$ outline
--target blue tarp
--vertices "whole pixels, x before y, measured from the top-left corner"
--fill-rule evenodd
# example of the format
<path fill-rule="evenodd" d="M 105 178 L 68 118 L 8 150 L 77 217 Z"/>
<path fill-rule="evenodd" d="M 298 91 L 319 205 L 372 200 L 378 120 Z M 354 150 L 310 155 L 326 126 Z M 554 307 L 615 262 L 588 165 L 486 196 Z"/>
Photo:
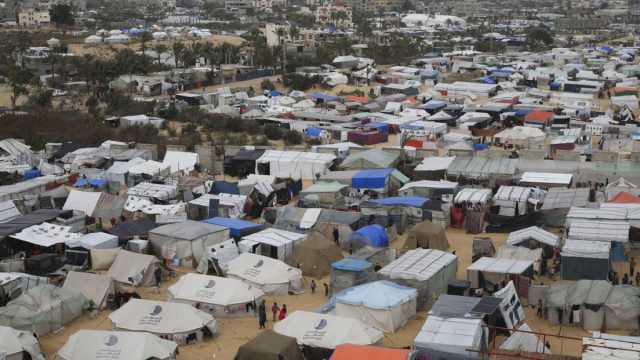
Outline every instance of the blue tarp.
<path fill-rule="evenodd" d="M 387 233 L 385 229 L 380 225 L 376 224 L 372 224 L 361 228 L 352 233 L 349 238 L 350 241 L 358 240 L 366 242 L 369 245 L 375 247 L 387 247 L 389 244 L 389 238 Z"/>
<path fill-rule="evenodd" d="M 552 82 L 550 83 L 549 84 L 550 90 L 560 90 L 561 86 L 561 84 L 557 82 Z"/>
<path fill-rule="evenodd" d="M 324 102 L 337 101 L 339 98 L 336 96 L 331 95 L 327 94 L 319 93 L 313 93 L 312 95 L 311 93 L 311 98 L 316 101 L 320 100 Z"/>
<path fill-rule="evenodd" d="M 409 206 L 419 208 L 423 208 L 425 204 L 429 201 L 429 198 L 413 196 L 400 196 L 396 197 L 391 197 L 379 199 L 370 200 L 370 202 L 380 205 L 393 206 Z"/>
<path fill-rule="evenodd" d="M 388 134 L 389 129 L 389 125 L 385 123 L 372 122 L 365 125 L 365 128 L 377 129 L 380 133 L 387 134 Z"/>
<path fill-rule="evenodd" d="M 232 237 L 237 238 L 251 234 L 259 231 L 264 229 L 264 225 L 255 223 L 250 221 L 235 219 L 219 217 L 215 217 L 203 221 L 210 224 L 222 226 L 228 228 Z"/>
<path fill-rule="evenodd" d="M 89 185 L 95 187 L 100 188 L 106 186 L 106 180 L 102 179 L 88 179 L 80 178 L 74 183 L 73 187 L 84 187 Z"/>
<path fill-rule="evenodd" d="M 523 117 L 527 115 L 532 110 L 524 109 L 519 109 L 515 111 L 515 115 L 521 117 Z"/>
<path fill-rule="evenodd" d="M 600 51 L 606 54 L 610 54 L 615 50 L 612 47 L 605 45 L 597 49 Z"/>
<path fill-rule="evenodd" d="M 88 185 L 88 181 L 87 179 L 79 178 L 74 184 L 73 186 L 76 187 L 83 187 Z"/>
<path fill-rule="evenodd" d="M 474 144 L 474 149 L 477 151 L 486 150 L 490 147 L 486 144 L 478 143 L 480 144 Z"/>
<path fill-rule="evenodd" d="M 358 259 L 352 258 L 345 258 L 336 262 L 332 263 L 332 269 L 340 270 L 344 271 L 361 272 L 373 267 L 373 264 L 365 260 Z"/>
<path fill-rule="evenodd" d="M 322 131 L 322 129 L 314 127 L 309 127 L 311 128 L 306 128 L 304 131 L 305 136 L 314 137 L 319 137 Z"/>
<path fill-rule="evenodd" d="M 417 297 L 417 290 L 413 288 L 400 285 L 390 281 L 380 280 L 345 289 L 335 295 L 335 302 L 357 306 L 362 305 L 368 308 L 375 309 L 388 309 L 400 304 L 408 302 L 411 299 Z"/>
<path fill-rule="evenodd" d="M 29 170 L 24 173 L 24 177 L 26 180 L 36 178 L 42 176 L 42 173 L 37 169 L 32 169 L 30 170 Z"/>
<path fill-rule="evenodd" d="M 490 76 L 485 76 L 481 78 L 480 77 L 480 82 L 486 84 L 496 84 L 496 80 Z"/>
<path fill-rule="evenodd" d="M 218 194 L 222 193 L 231 194 L 239 194 L 238 183 L 233 182 L 219 181 L 215 181 L 213 184 L 211 189 L 209 193 L 212 194 Z"/>
<path fill-rule="evenodd" d="M 281 96 L 281 93 L 275 90 L 271 90 L 270 92 L 270 96 L 272 97 L 276 97 Z"/>
<path fill-rule="evenodd" d="M 391 168 L 387 168 L 385 169 L 372 169 L 360 170 L 353 176 L 352 181 L 352 187 L 356 189 L 380 189 L 384 188 L 386 183 L 386 178 L 395 170 Z"/>
<path fill-rule="evenodd" d="M 491 73 L 492 76 L 499 77 L 507 77 L 511 76 L 513 72 L 511 71 L 500 70 L 496 70 Z"/>

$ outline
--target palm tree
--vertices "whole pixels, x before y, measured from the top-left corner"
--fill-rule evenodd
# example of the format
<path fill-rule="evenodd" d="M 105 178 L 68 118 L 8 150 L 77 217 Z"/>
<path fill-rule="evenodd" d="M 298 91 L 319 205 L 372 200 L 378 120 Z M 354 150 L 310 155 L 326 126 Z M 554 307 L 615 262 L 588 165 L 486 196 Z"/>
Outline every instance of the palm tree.
<path fill-rule="evenodd" d="M 278 39 L 278 43 L 280 44 L 282 52 L 282 62 L 281 67 L 282 65 L 282 71 L 285 72 L 286 64 L 286 42 L 285 35 L 286 37 L 286 32 L 284 27 L 278 27 L 277 32 Z"/>
<path fill-rule="evenodd" d="M 179 66 L 179 61 L 182 59 L 183 53 L 185 50 L 185 46 L 181 41 L 177 41 L 175 42 L 174 42 L 171 49 L 172 55 L 174 59 L 176 70 Z"/>
<path fill-rule="evenodd" d="M 146 62 L 146 51 L 148 47 L 147 46 L 148 43 L 154 39 L 150 33 L 151 32 L 146 31 L 141 34 L 140 39 L 140 49 L 145 62 Z"/>

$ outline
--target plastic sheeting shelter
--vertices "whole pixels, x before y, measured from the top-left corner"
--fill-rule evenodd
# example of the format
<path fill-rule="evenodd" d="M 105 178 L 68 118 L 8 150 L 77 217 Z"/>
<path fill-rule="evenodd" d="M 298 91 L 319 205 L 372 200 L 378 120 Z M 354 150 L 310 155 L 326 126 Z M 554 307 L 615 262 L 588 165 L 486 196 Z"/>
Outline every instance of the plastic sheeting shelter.
<path fill-rule="evenodd" d="M 253 316 L 255 313 L 248 311 L 246 304 L 256 302 L 258 304 L 265 294 L 258 288 L 237 279 L 188 273 L 184 275 L 174 284 L 169 287 L 170 301 L 184 303 L 191 305 L 200 304 L 200 309 L 208 312 L 216 317 Z"/>
<path fill-rule="evenodd" d="M 172 360 L 176 358 L 177 344 L 172 341 L 165 340 L 151 334 L 139 332 L 105 331 L 97 330 L 81 330 L 70 336 L 64 346 L 58 351 L 56 359 L 65 360 L 77 360 L 100 359 L 107 358 L 111 360 L 146 360 L 150 359 L 161 360 Z"/>
<path fill-rule="evenodd" d="M 107 276 L 83 272 L 69 271 L 62 288 L 65 289 L 83 294 L 87 299 L 91 300 L 98 309 L 102 308 L 106 303 L 107 297 L 114 292 L 113 280 Z"/>
<path fill-rule="evenodd" d="M 151 286 L 154 282 L 154 272 L 157 266 L 160 266 L 159 261 L 157 258 L 151 255 L 141 254 L 124 250 L 120 250 L 115 260 L 109 269 L 108 275 L 118 282 L 124 284 L 136 286 Z"/>
<path fill-rule="evenodd" d="M 209 314 L 186 304 L 150 300 L 136 299 L 130 299 L 127 303 L 109 315 L 109 318 L 113 324 L 114 329 L 123 330 L 146 332 L 171 338 L 179 344 L 186 344 L 186 337 L 192 334 L 197 334 L 202 328 L 207 327 L 212 334 L 217 334 L 217 324 L 215 319 Z"/>
<path fill-rule="evenodd" d="M 414 340 L 414 346 L 420 353 L 425 355 L 430 359 L 454 359 L 454 360 L 474 358 L 480 358 L 479 352 L 472 352 L 467 349 L 472 349 L 478 351 L 485 348 L 487 344 L 486 335 L 483 330 L 483 323 L 481 319 L 452 318 L 443 318 L 436 316 L 429 316 Z"/>
<path fill-rule="evenodd" d="M 505 281 L 514 280 L 517 284 L 520 277 L 532 278 L 533 274 L 533 270 L 534 262 L 529 260 L 521 260 L 498 258 L 482 257 L 467 268 L 467 277 L 473 288 L 483 288 L 493 290 L 497 284 L 504 280 Z"/>
<path fill-rule="evenodd" d="M 4 360 L 25 360 L 29 359 L 34 360 L 45 360 L 45 358 L 42 354 L 40 348 L 37 338 L 31 333 L 27 331 L 16 330 L 10 327 L 0 326 L 0 354 L 4 355 Z M 25 356 L 26 353 L 29 357 Z"/>
<path fill-rule="evenodd" d="M 352 258 L 346 258 L 331 264 L 331 289 L 333 294 L 350 287 L 366 283 L 376 278 L 376 275 L 373 264 L 369 261 Z"/>
<path fill-rule="evenodd" d="M 430 249 L 435 249 L 445 251 L 449 250 L 449 243 L 447 238 L 445 229 L 439 225 L 427 220 L 417 224 L 412 228 L 410 229 L 406 240 L 404 246 L 405 249 L 413 249 L 417 248 Z"/>
<path fill-rule="evenodd" d="M 243 236 L 246 236 L 260 231 L 264 229 L 264 225 L 244 220 L 227 218 L 219 217 L 214 217 L 203 221 L 204 222 L 215 225 L 226 227 L 230 231 L 230 236 L 238 240 Z"/>
<path fill-rule="evenodd" d="M 306 235 L 273 228 L 267 228 L 267 229 L 242 237 L 242 239 L 238 244 L 240 251 L 266 256 L 283 261 L 285 261 L 293 252 L 298 243 L 302 242 L 306 237 Z"/>
<path fill-rule="evenodd" d="M 406 324 L 409 319 L 415 316 L 417 305 L 417 289 L 402 286 L 389 281 L 382 280 L 356 286 L 342 291 L 335 295 L 335 314 L 359 320 L 384 332 L 394 332 Z"/>
<path fill-rule="evenodd" d="M 556 248 L 560 246 L 560 237 L 537 226 L 532 226 L 527 228 L 516 231 L 510 233 L 507 239 L 507 244 L 514 246 L 522 246 L 533 249 L 534 248 L 547 246 L 549 247 Z"/>
<path fill-rule="evenodd" d="M 349 238 L 349 242 L 354 243 L 368 245 L 375 247 L 389 247 L 389 237 L 385 229 L 381 226 L 376 224 L 372 224 L 361 228 L 353 232 Z"/>
<path fill-rule="evenodd" d="M 610 262 L 611 242 L 578 240 L 567 239 L 561 253 L 562 258 L 561 265 L 561 278 L 565 280 L 579 280 L 583 279 L 596 280 L 606 280 L 610 270 Z"/>
<path fill-rule="evenodd" d="M 431 249 L 417 249 L 411 250 L 378 271 L 379 277 L 385 279 L 393 281 L 399 284 L 412 287 L 418 289 L 418 309 L 430 308 L 440 294 L 447 292 L 447 284 L 456 279 L 458 258 L 455 255 L 437 250 Z"/>
<path fill-rule="evenodd" d="M 299 348 L 295 338 L 279 334 L 271 330 L 265 330 L 257 335 L 246 343 L 240 346 L 236 355 L 235 360 L 302 360 L 304 359 L 303 355 Z"/>
<path fill-rule="evenodd" d="M 326 173 L 336 157 L 333 154 L 287 151 L 267 150 L 261 157 L 256 160 L 256 174 L 267 174 L 282 178 L 305 179 L 316 179 L 318 175 Z"/>
<path fill-rule="evenodd" d="M 55 331 L 82 315 L 83 311 L 88 308 L 89 302 L 85 296 L 78 292 L 56 287 L 52 285 L 42 285 L 28 290 L 22 295 L 14 300 L 10 301 L 5 307 L 0 308 L 0 325 L 8 326 L 18 330 L 29 331 L 41 336 Z"/>
<path fill-rule="evenodd" d="M 88 250 L 93 249 L 108 249 L 117 248 L 119 243 L 118 236 L 102 232 L 98 232 L 94 233 L 89 233 L 78 238 L 67 241 L 66 245 L 70 248 L 83 248 Z"/>
<path fill-rule="evenodd" d="M 260 289 L 265 293 L 269 295 L 285 295 L 292 291 L 294 293 L 302 291 L 302 273 L 299 269 L 289 266 L 283 262 L 278 260 L 263 256 L 249 253 L 244 253 L 236 258 L 228 262 L 226 272 L 229 277 L 241 280 Z"/>
<path fill-rule="evenodd" d="M 340 164 L 340 168 L 347 170 L 372 169 L 389 169 L 394 167 L 400 157 L 400 154 L 396 152 L 389 152 L 379 149 L 372 149 L 351 154 Z"/>
<path fill-rule="evenodd" d="M 184 262 L 191 261 L 194 268 L 206 252 L 206 248 L 217 244 L 229 239 L 229 231 L 226 227 L 195 221 L 186 221 L 182 222 L 164 225 L 154 229 L 149 232 L 149 239 L 155 253 L 165 259 L 172 259 L 176 258 Z"/>

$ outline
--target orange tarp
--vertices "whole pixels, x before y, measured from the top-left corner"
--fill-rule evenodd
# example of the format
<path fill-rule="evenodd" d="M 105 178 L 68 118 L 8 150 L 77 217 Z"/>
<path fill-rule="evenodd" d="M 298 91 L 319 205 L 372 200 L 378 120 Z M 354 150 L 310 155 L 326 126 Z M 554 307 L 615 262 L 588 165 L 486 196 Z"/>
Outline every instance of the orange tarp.
<path fill-rule="evenodd" d="M 634 195 L 628 192 L 621 192 L 617 194 L 608 202 L 614 203 L 627 204 L 640 204 L 640 197 Z"/>
<path fill-rule="evenodd" d="M 348 96 L 345 98 L 346 102 L 357 102 L 362 104 L 366 104 L 369 102 L 369 98 L 366 96 L 360 96 L 350 95 L 352 96 Z"/>
<path fill-rule="evenodd" d="M 336 347 L 336 348 L 330 360 L 407 360 L 409 354 L 409 350 L 399 349 L 394 349 L 372 346 L 368 346 L 348 344 L 344 344 Z"/>

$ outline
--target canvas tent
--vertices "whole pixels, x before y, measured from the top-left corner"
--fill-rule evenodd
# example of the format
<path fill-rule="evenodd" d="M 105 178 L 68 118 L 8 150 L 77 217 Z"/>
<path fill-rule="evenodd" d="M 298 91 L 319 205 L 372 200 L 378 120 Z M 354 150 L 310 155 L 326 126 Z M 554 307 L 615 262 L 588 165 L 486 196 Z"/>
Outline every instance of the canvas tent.
<path fill-rule="evenodd" d="M 406 324 L 408 320 L 415 316 L 417 305 L 417 291 L 413 288 L 402 286 L 389 281 L 382 280 L 364 284 L 343 290 L 335 295 L 335 315 L 356 319 L 383 332 L 394 332 Z"/>
<path fill-rule="evenodd" d="M 561 274 L 562 279 L 569 280 L 579 280 L 583 279 L 598 280 L 606 280 L 610 269 L 610 262 L 611 242 L 578 240 L 567 239 L 562 249 Z"/>
<path fill-rule="evenodd" d="M 553 324 L 568 324 L 581 325 L 587 330 L 598 330 L 605 324 L 606 312 L 605 307 L 609 297 L 615 287 L 605 280 L 581 280 L 571 283 L 552 284 L 546 292 L 544 301 L 548 311 L 548 319 Z M 612 330 L 617 328 L 607 328 Z"/>
<path fill-rule="evenodd" d="M 124 250 L 120 250 L 115 260 L 109 269 L 108 274 L 113 280 L 119 283 L 136 286 L 151 286 L 154 282 L 154 272 L 157 266 L 160 266 L 160 262 L 155 256 L 137 253 Z"/>
<path fill-rule="evenodd" d="M 492 290 L 503 281 L 515 280 L 518 284 L 520 278 L 532 278 L 534 262 L 530 260 L 521 260 L 498 258 L 482 257 L 467 268 L 467 279 L 470 281 L 473 288 L 483 288 L 488 290 Z"/>
<path fill-rule="evenodd" d="M 56 287 L 53 285 L 44 284 L 30 289 L 14 300 L 8 303 L 7 306 L 0 308 L 0 325 L 9 326 L 15 329 L 32 332 L 40 336 L 50 333 L 57 330 L 77 318 L 88 308 L 89 302 L 87 298 L 81 293 Z"/>
<path fill-rule="evenodd" d="M 187 339 L 195 335 L 197 339 L 202 339 L 202 329 L 206 327 L 211 334 L 217 334 L 217 322 L 211 315 L 187 304 L 139 299 L 130 299 L 126 304 L 110 314 L 109 318 L 113 324 L 114 329 L 123 330 L 145 332 L 157 335 L 161 335 L 180 344 L 187 344 Z"/>
<path fill-rule="evenodd" d="M 114 288 L 112 280 L 109 276 L 83 272 L 70 271 L 68 272 L 62 288 L 65 289 L 83 294 L 86 298 L 93 302 L 94 306 L 99 309 L 106 305 L 107 297 L 114 292 Z"/>
<path fill-rule="evenodd" d="M 640 326 L 639 320 L 640 314 L 640 289 L 630 285 L 621 285 L 619 286 L 614 286 L 604 304 L 605 318 L 605 325 L 608 330 L 637 330 Z"/>
<path fill-rule="evenodd" d="M 17 330 L 10 327 L 0 326 L 0 354 L 3 354 L 5 360 L 25 360 L 29 359 L 34 360 L 45 360 L 45 358 L 41 352 L 37 338 L 31 332 Z M 25 356 L 27 353 L 29 357 Z"/>
<path fill-rule="evenodd" d="M 426 321 L 414 340 L 414 346 L 417 351 L 428 358 L 441 359 L 449 359 L 456 360 L 480 358 L 480 353 L 471 351 L 469 349 L 479 351 L 486 348 L 487 342 L 487 334 L 484 333 L 482 320 L 470 318 L 444 318 L 432 315 L 427 317 Z"/>
<path fill-rule="evenodd" d="M 260 289 L 268 295 L 285 295 L 292 291 L 294 293 L 302 291 L 302 274 L 301 270 L 290 266 L 281 261 L 259 255 L 248 253 L 244 253 L 236 258 L 228 262 L 226 272 L 228 277 L 239 279 L 247 283 Z"/>
<path fill-rule="evenodd" d="M 200 309 L 208 312 L 217 317 L 248 316 L 252 316 L 253 312 L 248 311 L 247 304 L 255 302 L 258 304 L 265 294 L 258 288 L 236 279 L 189 273 L 184 275 L 175 283 L 168 288 L 171 301 L 184 303 L 192 305 L 196 304 L 200 304 Z"/>
<path fill-rule="evenodd" d="M 330 284 L 332 293 L 336 293 L 350 287 L 369 282 L 376 278 L 376 274 L 372 263 L 368 261 L 349 257 L 338 261 L 331 264 L 331 279 Z"/>
<path fill-rule="evenodd" d="M 303 360 L 303 355 L 299 348 L 295 338 L 279 334 L 271 330 L 266 330 L 257 334 L 255 338 L 240 346 L 234 359 L 237 360 Z"/>
<path fill-rule="evenodd" d="M 435 249 L 445 251 L 449 250 L 449 243 L 447 238 L 445 229 L 440 225 L 432 223 L 431 221 L 425 220 L 410 229 L 404 245 L 404 249 L 413 249 L 417 248 L 430 249 Z"/>
<path fill-rule="evenodd" d="M 292 254 L 296 246 L 306 238 L 306 235 L 278 229 L 274 228 L 268 228 L 258 232 L 245 236 L 238 242 L 238 246 L 241 252 L 247 252 L 265 256 L 284 261 Z"/>
<path fill-rule="evenodd" d="M 295 311 L 285 319 L 274 324 L 274 331 L 280 334 L 296 338 L 298 345 L 302 346 L 306 359 L 318 359 L 327 358 L 329 353 L 339 345 L 348 343 L 352 344 L 365 345 L 377 344 L 383 340 L 383 333 L 354 319 L 303 311 Z"/>
<path fill-rule="evenodd" d="M 161 226 L 149 231 L 149 239 L 155 253 L 162 258 L 167 259 L 178 259 L 184 264 L 190 265 L 196 267 L 198 263 L 205 253 L 207 247 L 217 244 L 229 239 L 229 230 L 224 227 L 203 222 L 187 220 L 188 221 L 174 223 Z"/>
<path fill-rule="evenodd" d="M 402 285 L 413 287 L 418 290 L 418 309 L 429 308 L 436 300 L 441 293 L 446 293 L 447 289 L 447 284 L 456 278 L 457 266 L 458 259 L 456 255 L 433 249 L 415 249 L 409 251 L 400 257 L 378 271 L 380 278 L 390 280 Z"/>
<path fill-rule="evenodd" d="M 82 211 L 85 215 L 106 221 L 113 218 L 118 218 L 122 213 L 126 201 L 121 197 L 115 196 L 110 194 L 99 192 L 91 192 L 76 190 L 71 190 L 63 207 L 63 210 L 71 210 Z"/>
<path fill-rule="evenodd" d="M 287 262 L 293 265 L 299 266 L 303 275 L 316 278 L 320 278 L 327 275 L 331 272 L 331 264 L 342 259 L 343 255 L 339 247 L 334 243 L 332 239 L 326 236 L 321 232 L 312 230 L 308 234 L 306 240 L 297 244 Z"/>
<path fill-rule="evenodd" d="M 336 157 L 331 154 L 306 152 L 267 150 L 261 157 L 256 160 L 256 174 L 271 175 L 282 178 L 305 179 L 316 179 L 318 175 L 326 173 Z"/>
<path fill-rule="evenodd" d="M 507 244 L 513 246 L 523 246 L 531 249 L 540 248 L 556 248 L 560 247 L 560 237 L 537 226 L 532 226 L 527 228 L 515 231 L 510 233 L 507 239 Z"/>
<path fill-rule="evenodd" d="M 146 360 L 150 359 L 159 360 L 175 360 L 177 351 L 177 345 L 175 342 L 162 339 L 152 334 L 141 332 L 108 331 L 96 330 L 81 330 L 70 336 L 65 344 L 57 353 L 57 358 L 61 360 L 76 360 L 99 359 L 122 360 Z"/>

